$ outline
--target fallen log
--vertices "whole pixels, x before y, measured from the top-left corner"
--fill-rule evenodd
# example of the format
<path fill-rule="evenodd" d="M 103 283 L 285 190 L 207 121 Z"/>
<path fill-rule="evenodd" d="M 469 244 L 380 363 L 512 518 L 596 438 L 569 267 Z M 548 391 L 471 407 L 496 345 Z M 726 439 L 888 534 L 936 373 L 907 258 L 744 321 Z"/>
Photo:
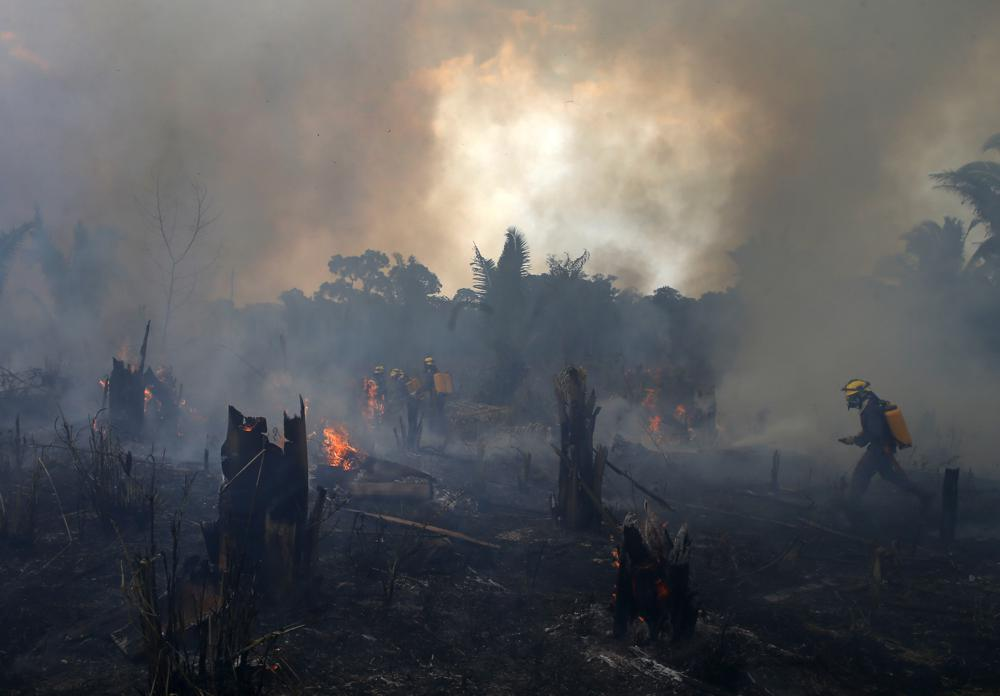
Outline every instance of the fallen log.
<path fill-rule="evenodd" d="M 628 473 L 614 465 L 611 461 L 605 459 L 605 465 L 614 472 L 622 476 L 628 480 L 641 492 L 670 511 L 674 509 L 666 500 L 639 483 Z"/>
<path fill-rule="evenodd" d="M 468 542 L 485 548 L 500 549 L 499 545 L 477 539 L 463 533 L 420 522 L 378 513 L 374 513 L 362 510 L 345 508 L 344 511 L 381 520 L 385 522 L 418 529 L 443 536 Z"/>

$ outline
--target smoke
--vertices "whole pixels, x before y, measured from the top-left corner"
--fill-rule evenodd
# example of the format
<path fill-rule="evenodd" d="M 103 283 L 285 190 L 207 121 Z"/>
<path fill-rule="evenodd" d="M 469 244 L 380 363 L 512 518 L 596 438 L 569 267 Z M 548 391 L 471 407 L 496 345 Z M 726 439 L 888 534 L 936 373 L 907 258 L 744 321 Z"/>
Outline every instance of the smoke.
<path fill-rule="evenodd" d="M 202 291 L 209 297 L 228 296 L 232 271 L 237 302 L 271 301 L 291 286 L 310 293 L 327 278 L 327 258 L 374 248 L 414 255 L 440 275 L 447 293 L 469 283 L 466 251 L 478 240 L 487 256 L 507 224 L 521 226 L 532 241 L 536 271 L 546 253 L 591 251 L 590 271 L 610 273 L 645 292 L 667 283 L 693 295 L 738 284 L 747 322 L 735 363 L 724 365 L 720 409 L 728 423 L 761 423 L 750 440 L 795 435 L 804 442 L 825 442 L 836 423 L 850 428 L 835 389 L 850 376 L 866 376 L 896 400 L 941 408 L 968 402 L 973 365 L 941 353 L 940 333 L 962 331 L 874 300 L 863 280 L 882 256 L 899 250 L 899 235 L 921 219 L 962 213 L 956 200 L 932 189 L 926 173 L 972 159 L 981 140 L 998 129 L 1000 94 L 995 90 L 1000 6 L 989 1 L 954 4 L 899 2 L 637 3 L 456 3 L 441 1 L 385 3 L 142 3 L 102 0 L 81 5 L 10 3 L 0 15 L 0 162 L 0 208 L 10 223 L 30 218 L 38 203 L 51 227 L 70 231 L 77 220 L 120 229 L 120 312 L 163 311 L 157 242 L 140 210 L 157 175 L 175 183 L 179 194 L 190 177 L 206 185 L 221 214 L 215 228 L 223 250 Z M 948 348 L 968 349 L 960 334 Z"/>

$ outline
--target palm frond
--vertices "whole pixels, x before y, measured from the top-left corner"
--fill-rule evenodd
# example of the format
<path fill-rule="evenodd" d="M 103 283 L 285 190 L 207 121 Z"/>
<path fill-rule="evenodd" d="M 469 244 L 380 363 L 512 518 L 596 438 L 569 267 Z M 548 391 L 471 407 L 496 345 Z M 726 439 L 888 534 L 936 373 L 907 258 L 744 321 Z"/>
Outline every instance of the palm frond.
<path fill-rule="evenodd" d="M 986 140 L 982 148 L 984 152 L 988 151 L 993 150 L 1000 152 L 1000 133 L 996 133 Z"/>
<path fill-rule="evenodd" d="M 1000 163 L 985 161 L 975 161 L 967 164 L 958 169 L 932 174 L 931 178 L 936 182 L 937 186 L 958 194 L 964 202 L 972 206 L 976 215 L 969 229 L 981 223 L 986 223 L 990 228 L 988 234 L 994 234 L 1000 231 Z"/>
<path fill-rule="evenodd" d="M 509 227 L 505 234 L 505 243 L 498 262 L 498 268 L 502 273 L 526 277 L 530 271 L 530 254 L 525 237 L 516 227 Z"/>
<path fill-rule="evenodd" d="M 481 298 L 486 296 L 493 284 L 494 275 L 496 270 L 496 264 L 493 260 L 483 256 L 474 242 L 474 255 L 473 260 L 469 263 L 473 271 L 473 288 L 477 295 Z"/>

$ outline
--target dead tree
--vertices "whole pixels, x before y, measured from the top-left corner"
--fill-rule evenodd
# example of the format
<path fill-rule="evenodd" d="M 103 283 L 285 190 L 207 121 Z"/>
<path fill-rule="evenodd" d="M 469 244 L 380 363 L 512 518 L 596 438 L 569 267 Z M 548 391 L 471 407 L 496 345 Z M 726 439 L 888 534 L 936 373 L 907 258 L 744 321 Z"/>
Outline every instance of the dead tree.
<path fill-rule="evenodd" d="M 206 528 L 206 539 L 210 555 L 222 570 L 237 562 L 243 562 L 259 569 L 268 589 L 274 592 L 289 589 L 299 569 L 310 565 L 313 550 L 307 519 L 308 497 L 308 460 L 304 403 L 300 396 L 300 413 L 292 417 L 284 416 L 284 449 L 268 440 L 266 419 L 258 417 L 247 417 L 230 405 L 226 440 L 222 447 L 222 467 L 224 478 L 219 500 L 219 518 L 215 526 Z"/>
<path fill-rule="evenodd" d="M 190 252 L 216 218 L 213 214 L 206 187 L 196 181 L 191 181 L 190 220 L 182 233 L 178 233 L 178 212 L 179 204 L 176 199 L 165 200 L 159 176 L 157 176 L 150 206 L 146 212 L 153 230 L 163 244 L 166 259 L 163 268 L 167 281 L 161 346 L 166 348 L 171 320 L 177 305 L 176 297 L 183 284 L 190 292 L 198 278 L 215 260 L 198 269 L 188 269 Z"/>
<path fill-rule="evenodd" d="M 587 392 L 586 373 L 582 368 L 570 366 L 563 370 L 554 380 L 560 423 L 560 445 L 557 451 L 560 459 L 558 493 L 553 512 L 567 526 L 574 529 L 584 529 L 599 526 L 603 515 L 601 496 L 604 465 L 606 458 L 606 449 L 600 447 L 595 455 L 593 436 L 597 416 L 601 409 L 595 406 L 596 398 L 594 390 Z"/>

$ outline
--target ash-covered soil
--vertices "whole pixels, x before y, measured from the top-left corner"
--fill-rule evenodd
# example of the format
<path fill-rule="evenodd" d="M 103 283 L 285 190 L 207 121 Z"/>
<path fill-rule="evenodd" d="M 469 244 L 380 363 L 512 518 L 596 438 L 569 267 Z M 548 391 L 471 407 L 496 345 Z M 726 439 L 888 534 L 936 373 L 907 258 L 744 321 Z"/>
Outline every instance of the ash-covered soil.
<path fill-rule="evenodd" d="M 812 482 L 812 474 L 787 468 L 788 488 L 770 489 L 764 463 L 727 463 L 725 453 L 683 453 L 659 463 L 620 456 L 616 463 L 668 501 L 673 509 L 656 508 L 673 530 L 686 521 L 693 539 L 692 577 L 702 611 L 695 637 L 687 642 L 645 642 L 641 625 L 627 641 L 611 638 L 614 531 L 576 534 L 562 530 L 547 510 L 554 472 L 541 463 L 520 488 L 514 460 L 425 454 L 404 461 L 437 477 L 435 500 L 421 504 L 343 500 L 324 524 L 316 577 L 287 596 L 261 602 L 257 634 L 288 628 L 260 668 L 266 693 L 427 694 L 706 694 L 986 694 L 1000 691 L 1000 542 L 991 532 L 1000 496 L 988 480 L 962 490 L 959 540 L 947 547 L 936 538 L 937 508 L 926 509 L 876 481 L 859 512 L 844 509 L 836 480 Z M 0 563 L 0 692 L 13 694 L 143 693 L 147 674 L 123 588 L 123 549 L 148 543 L 148 525 L 105 531 L 75 494 L 75 471 L 55 457 L 49 466 L 66 522 L 46 479 L 38 485 L 37 539 L 31 548 L 4 542 Z M 163 465 L 158 472 L 158 521 L 183 504 L 181 555 L 205 555 L 198 521 L 215 519 L 219 474 L 200 472 L 185 502 L 181 498 L 183 476 L 193 465 Z M 348 510 L 368 510 L 433 524 L 500 546 L 497 550 L 359 516 Z M 618 520 L 646 498 L 626 480 L 609 471 L 604 494 Z M 923 485 L 937 486 L 936 472 L 915 472 Z M 157 522 L 161 548 L 167 548 L 166 524 Z"/>

